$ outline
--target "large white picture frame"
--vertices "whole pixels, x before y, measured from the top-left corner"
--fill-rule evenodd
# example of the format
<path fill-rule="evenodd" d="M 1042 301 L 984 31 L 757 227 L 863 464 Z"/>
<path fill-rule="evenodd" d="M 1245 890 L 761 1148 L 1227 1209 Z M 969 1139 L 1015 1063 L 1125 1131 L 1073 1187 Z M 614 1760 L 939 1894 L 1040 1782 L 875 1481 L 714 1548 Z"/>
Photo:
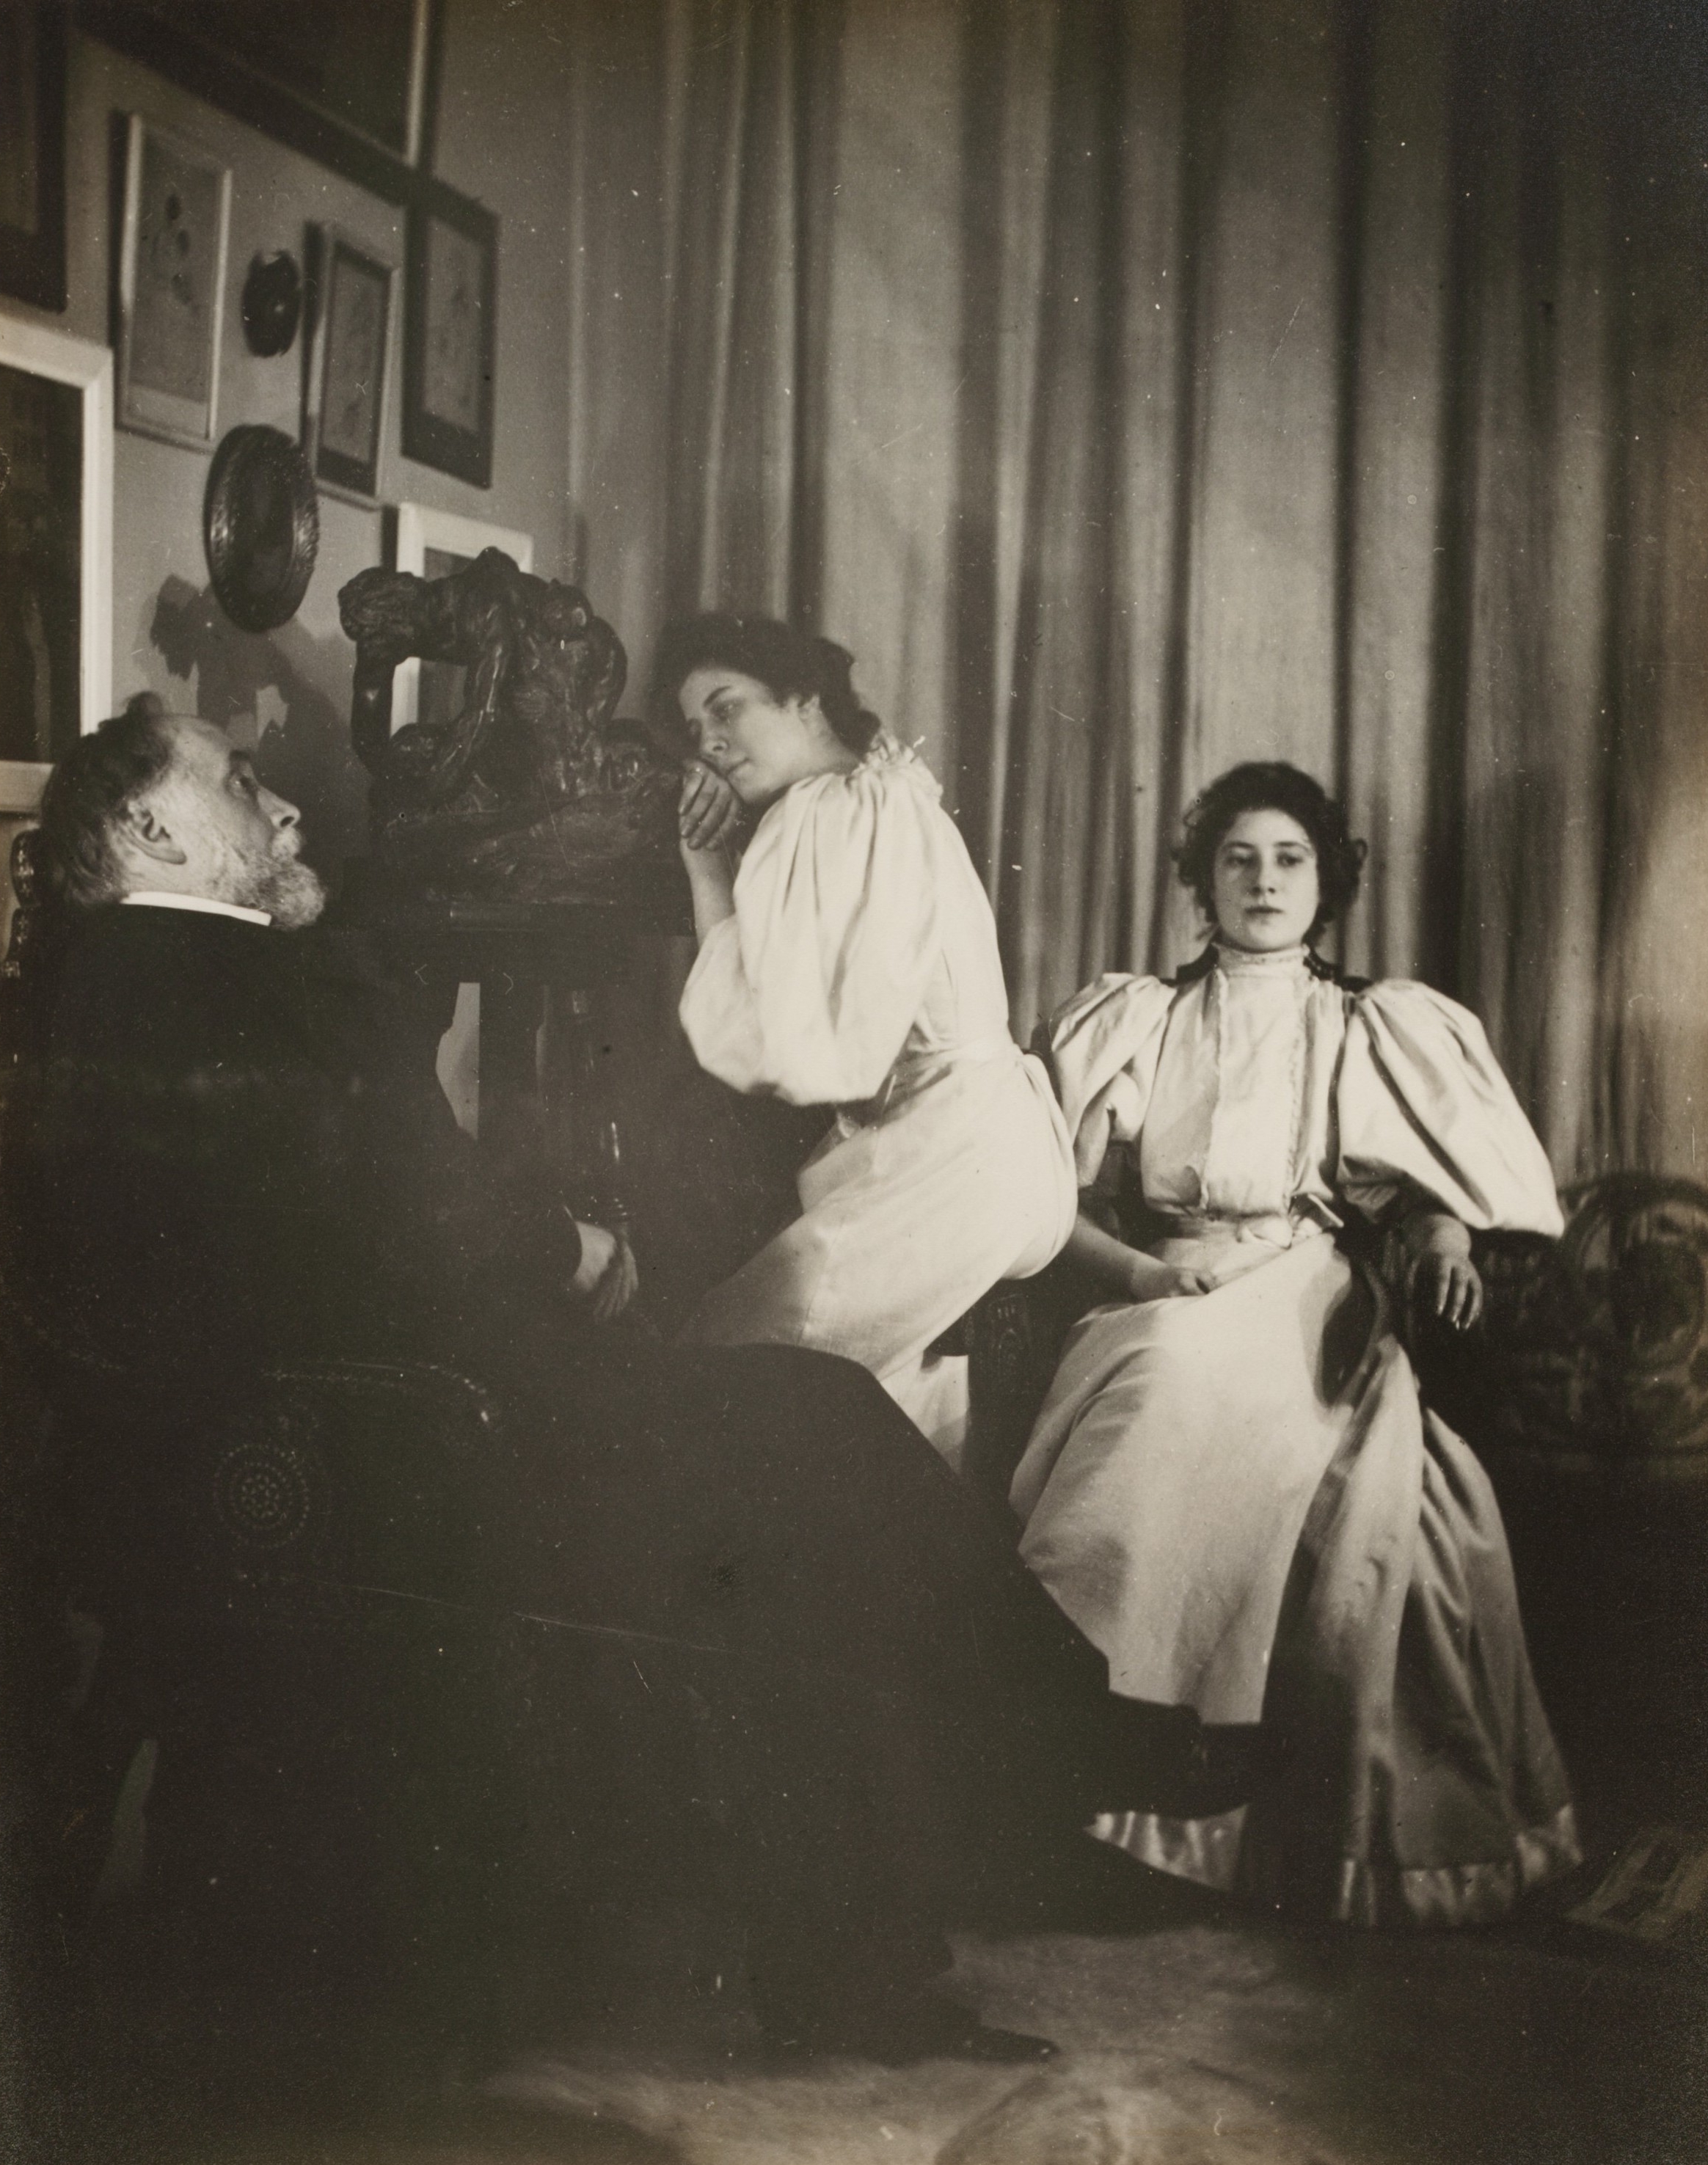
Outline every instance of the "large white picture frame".
<path fill-rule="evenodd" d="M 88 733 L 110 712 L 112 693 L 113 401 L 113 356 L 106 347 L 0 313 L 0 366 L 71 387 L 79 394 L 81 407 L 81 493 L 78 510 L 78 735 Z M 0 814 L 34 812 L 50 766 L 48 762 L 0 760 Z"/>
<path fill-rule="evenodd" d="M 486 548 L 497 547 L 509 556 L 523 572 L 532 572 L 534 544 L 530 535 L 415 503 L 403 503 L 397 506 L 395 569 L 423 577 L 439 576 L 474 559 Z M 422 662 L 413 657 L 398 665 L 393 675 L 393 731 L 416 723 L 420 716 Z M 433 559 L 455 558 L 456 564 L 429 567 Z M 449 666 L 435 663 L 435 670 Z"/>

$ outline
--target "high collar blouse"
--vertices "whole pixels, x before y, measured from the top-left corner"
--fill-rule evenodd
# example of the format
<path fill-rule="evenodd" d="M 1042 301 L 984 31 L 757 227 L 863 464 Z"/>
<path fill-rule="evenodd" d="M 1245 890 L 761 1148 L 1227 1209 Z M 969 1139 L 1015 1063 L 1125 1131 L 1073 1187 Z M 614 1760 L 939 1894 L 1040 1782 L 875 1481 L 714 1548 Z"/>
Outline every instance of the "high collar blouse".
<path fill-rule="evenodd" d="M 1331 1225 L 1347 1206 L 1376 1219 L 1400 1198 L 1446 1209 L 1474 1229 L 1505 1226 L 1558 1234 L 1562 1225 L 1550 1167 L 1473 1015 L 1425 985 L 1396 980 L 1354 990 L 1314 972 L 1305 947 L 1262 956 L 1217 946 L 1213 967 L 1183 985 L 1111 973 L 1075 997 L 1050 1023 L 1048 1041 L 1082 1186 L 1095 1178 L 1112 1146 L 1134 1156 L 1147 1204 L 1170 1216 L 1244 1220 L 1310 1217 Z"/>
<path fill-rule="evenodd" d="M 1009 1035 L 1006 994 L 990 905 L 928 767 L 885 735 L 857 767 L 803 779 L 768 807 L 755 830 L 734 882 L 734 914 L 708 933 L 680 1002 L 681 1021 L 700 1064 L 733 1088 L 804 1104 L 858 1104 L 894 1095 L 898 1069 L 911 1082 L 962 1062 L 1019 1059 Z"/>

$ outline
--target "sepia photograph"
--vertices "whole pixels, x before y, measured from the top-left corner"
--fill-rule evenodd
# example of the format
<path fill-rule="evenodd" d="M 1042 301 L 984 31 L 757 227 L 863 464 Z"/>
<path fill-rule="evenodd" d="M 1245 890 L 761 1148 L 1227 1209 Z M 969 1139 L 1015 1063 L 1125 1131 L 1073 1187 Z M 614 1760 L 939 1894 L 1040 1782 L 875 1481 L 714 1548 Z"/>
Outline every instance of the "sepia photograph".
<path fill-rule="evenodd" d="M 1708 2158 L 1708 14 L 1664 0 L 392 0 L 270 10 L 245 0 L 0 0 L 0 54 L 66 50 L 0 105 L 29 129 L 0 170 L 0 224 L 61 174 L 64 310 L 0 287 L 0 2159 L 56 2165 L 1695 2165 Z M 228 242 L 243 264 L 303 266 L 303 335 L 224 336 Z M 282 478 L 291 546 L 238 518 L 245 459 Z"/>

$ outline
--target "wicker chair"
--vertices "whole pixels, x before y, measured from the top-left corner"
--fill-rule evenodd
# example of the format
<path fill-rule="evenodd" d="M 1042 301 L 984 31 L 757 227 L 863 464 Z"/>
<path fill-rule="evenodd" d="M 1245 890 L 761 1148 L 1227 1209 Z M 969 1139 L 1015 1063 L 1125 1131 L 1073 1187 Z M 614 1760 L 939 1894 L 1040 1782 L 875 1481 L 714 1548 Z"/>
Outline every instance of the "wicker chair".
<path fill-rule="evenodd" d="M 1476 1235 L 1473 1251 L 1486 1288 L 1485 1318 L 1468 1337 L 1426 1329 L 1410 1346 L 1431 1404 L 1508 1476 L 1533 1475 L 1576 1492 L 1708 1485 L 1708 1190 L 1686 1181 L 1631 1173 L 1610 1175 L 1567 1192 L 1568 1228 L 1558 1242 L 1525 1233 Z M 1058 1262 L 1032 1281 L 1001 1283 L 965 1319 L 961 1341 L 971 1356 L 972 1430 L 967 1462 L 971 1478 L 1003 1496 L 1046 1392 L 1068 1330 L 1099 1296 L 1072 1267 Z"/>

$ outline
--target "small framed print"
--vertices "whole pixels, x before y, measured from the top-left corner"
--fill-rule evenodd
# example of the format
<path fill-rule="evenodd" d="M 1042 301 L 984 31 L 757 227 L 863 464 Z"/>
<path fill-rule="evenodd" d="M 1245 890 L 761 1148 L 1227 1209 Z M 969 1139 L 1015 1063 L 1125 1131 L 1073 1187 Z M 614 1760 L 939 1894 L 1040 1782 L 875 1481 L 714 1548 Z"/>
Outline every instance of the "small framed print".
<path fill-rule="evenodd" d="M 308 250 L 312 331 L 305 392 L 303 445 L 318 484 L 368 504 L 377 498 L 386 408 L 394 267 L 367 245 L 333 226 L 310 227 Z"/>
<path fill-rule="evenodd" d="M 210 449 L 214 440 L 231 183 L 229 169 L 203 148 L 132 114 L 126 128 L 124 203 L 119 275 L 119 362 L 118 419 L 124 427 L 192 448 Z"/>
<path fill-rule="evenodd" d="M 409 208 L 402 445 L 403 455 L 482 487 L 491 487 L 498 219 L 482 206 L 435 182 L 424 185 Z"/>
<path fill-rule="evenodd" d="M 3 514 L 0 514 L 0 653 L 12 658 L 0 671 L 0 814 L 32 812 L 51 765 L 109 712 L 112 674 L 113 360 L 108 348 L 0 314 L 0 475 L 4 477 Z"/>
<path fill-rule="evenodd" d="M 405 502 L 397 507 L 393 568 L 434 581 L 466 569 L 487 548 L 502 549 L 525 573 L 533 570 L 532 535 Z M 393 730 L 419 722 L 435 728 L 449 724 L 462 709 L 467 672 L 461 665 L 410 657 L 399 664 L 393 675 Z"/>

